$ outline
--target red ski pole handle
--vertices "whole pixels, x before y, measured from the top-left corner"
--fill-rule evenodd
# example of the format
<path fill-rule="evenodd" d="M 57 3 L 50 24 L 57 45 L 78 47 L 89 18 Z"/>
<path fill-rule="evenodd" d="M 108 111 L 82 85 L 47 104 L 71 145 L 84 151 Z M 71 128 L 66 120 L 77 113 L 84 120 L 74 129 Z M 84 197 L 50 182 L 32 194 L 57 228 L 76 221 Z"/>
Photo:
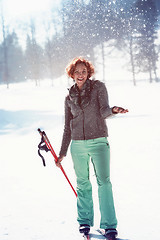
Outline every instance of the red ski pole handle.
<path fill-rule="evenodd" d="M 58 158 L 54 150 L 53 149 L 53 148 L 45 132 L 40 130 L 39 128 L 38 131 L 43 139 L 48 148 L 48 150 L 49 148 L 53 156 L 54 157 L 56 162 L 57 162 Z"/>

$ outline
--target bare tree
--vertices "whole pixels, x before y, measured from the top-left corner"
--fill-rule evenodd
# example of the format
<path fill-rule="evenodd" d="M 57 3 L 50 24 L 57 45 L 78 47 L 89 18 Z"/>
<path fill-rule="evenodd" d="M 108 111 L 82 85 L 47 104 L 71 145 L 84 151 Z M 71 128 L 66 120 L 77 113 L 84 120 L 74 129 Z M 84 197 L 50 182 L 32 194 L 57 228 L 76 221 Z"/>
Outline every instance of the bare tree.
<path fill-rule="evenodd" d="M 41 72 L 42 72 L 41 68 L 43 55 L 43 50 L 41 46 L 37 43 L 36 38 L 36 32 L 35 23 L 33 19 L 31 19 L 29 27 L 30 27 L 30 34 L 28 34 L 27 39 L 26 49 L 25 53 L 27 68 L 27 77 L 28 77 L 35 80 L 36 87 L 37 86 L 40 84 L 40 79 L 42 75 Z"/>
<path fill-rule="evenodd" d="M 136 4 L 137 24 L 137 28 L 138 36 L 136 41 L 138 49 L 138 52 L 136 56 L 136 60 L 137 66 L 141 72 L 148 72 L 149 74 L 149 81 L 152 82 L 153 78 L 152 74 L 154 74 L 154 81 L 158 81 L 156 70 L 157 70 L 158 52 L 156 52 L 156 46 L 155 41 L 157 38 L 157 32 L 158 12 L 155 3 L 153 0 L 147 0 L 145 1 L 141 0 L 137 0 Z"/>
<path fill-rule="evenodd" d="M 0 7 L 1 7 L 0 11 L 1 9 L 0 15 L 1 13 L 1 20 L 2 28 L 3 44 L 3 57 L 2 64 L 3 74 L 2 76 L 3 80 L 7 86 L 8 89 L 9 87 L 9 77 L 8 62 L 8 49 L 6 41 L 7 32 L 6 28 L 7 28 L 5 24 L 5 20 L 3 12 L 3 3 L 2 1 Z"/>

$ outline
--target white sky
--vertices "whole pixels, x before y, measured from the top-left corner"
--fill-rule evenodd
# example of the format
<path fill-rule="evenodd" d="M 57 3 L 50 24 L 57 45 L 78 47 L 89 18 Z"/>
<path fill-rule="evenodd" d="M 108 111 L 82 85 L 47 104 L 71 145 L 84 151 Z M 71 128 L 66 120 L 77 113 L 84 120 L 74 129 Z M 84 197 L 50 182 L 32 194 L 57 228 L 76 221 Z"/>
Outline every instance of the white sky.
<path fill-rule="evenodd" d="M 42 13 L 45 12 L 50 9 L 51 5 L 53 7 L 55 3 L 55 7 L 56 6 L 61 3 L 59 2 L 62 0 L 3 0 L 3 7 L 5 11 L 6 14 L 13 18 L 18 18 L 24 16 L 24 17 L 29 15 Z"/>
<path fill-rule="evenodd" d="M 26 38 L 25 30 L 26 26 L 25 23 L 29 22 L 31 18 L 36 20 L 37 23 L 38 21 L 38 31 L 41 35 L 36 37 L 39 42 L 43 42 L 45 33 L 44 31 L 44 27 L 42 23 L 44 21 L 48 21 L 46 20 L 50 18 L 50 10 L 55 8 L 55 10 L 60 6 L 61 0 L 0 0 L 0 3 L 2 3 L 3 14 L 4 16 L 6 26 L 8 26 L 11 33 L 13 29 L 16 29 L 16 33 L 18 34 L 20 44 L 25 46 Z"/>

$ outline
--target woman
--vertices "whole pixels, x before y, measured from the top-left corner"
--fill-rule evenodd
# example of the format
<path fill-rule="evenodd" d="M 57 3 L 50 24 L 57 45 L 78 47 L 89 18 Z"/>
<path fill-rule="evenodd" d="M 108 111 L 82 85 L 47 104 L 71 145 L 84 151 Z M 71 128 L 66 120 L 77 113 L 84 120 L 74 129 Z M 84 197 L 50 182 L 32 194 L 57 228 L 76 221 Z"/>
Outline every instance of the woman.
<path fill-rule="evenodd" d="M 61 149 L 59 155 L 59 161 L 55 164 L 59 167 L 64 157 L 67 153 L 67 150 L 71 140 L 71 153 L 77 180 L 77 208 L 78 212 L 79 232 L 87 234 L 90 230 L 90 226 L 93 226 L 93 212 L 92 187 L 89 178 L 89 162 L 91 158 L 95 173 L 97 179 L 99 202 L 101 217 L 100 227 L 104 229 L 107 237 L 114 240 L 117 233 L 117 222 L 114 205 L 112 191 L 112 186 L 110 180 L 110 147 L 107 139 L 108 133 L 105 119 L 114 114 L 128 112 L 128 110 L 116 106 L 111 108 L 109 107 L 107 90 L 106 89 L 105 84 L 97 80 L 90 80 L 90 78 L 94 73 L 94 68 L 92 64 L 83 58 L 75 58 L 68 66 L 66 69 L 68 76 L 74 79 L 75 83 L 70 89 L 68 95 L 65 100 L 65 123 Z"/>

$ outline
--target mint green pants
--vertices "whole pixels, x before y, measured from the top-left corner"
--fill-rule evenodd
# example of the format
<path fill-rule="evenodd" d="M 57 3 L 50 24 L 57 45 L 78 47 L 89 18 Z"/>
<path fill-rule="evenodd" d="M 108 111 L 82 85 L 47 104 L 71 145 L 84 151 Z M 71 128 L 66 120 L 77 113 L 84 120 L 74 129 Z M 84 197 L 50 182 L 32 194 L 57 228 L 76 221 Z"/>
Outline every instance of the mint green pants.
<path fill-rule="evenodd" d="M 106 137 L 99 138 L 90 140 L 72 140 L 71 145 L 71 153 L 73 161 L 75 171 L 77 179 L 77 193 L 78 195 L 77 200 L 78 220 L 79 224 L 87 224 L 93 226 L 94 215 L 92 193 L 92 186 L 89 177 L 89 163 L 91 158 L 97 180 L 98 186 L 99 205 L 100 209 L 101 217 L 100 227 L 104 229 L 109 228 L 117 228 L 117 222 L 114 205 L 112 190 L 112 186 L 110 180 L 110 149 L 109 144 Z"/>

